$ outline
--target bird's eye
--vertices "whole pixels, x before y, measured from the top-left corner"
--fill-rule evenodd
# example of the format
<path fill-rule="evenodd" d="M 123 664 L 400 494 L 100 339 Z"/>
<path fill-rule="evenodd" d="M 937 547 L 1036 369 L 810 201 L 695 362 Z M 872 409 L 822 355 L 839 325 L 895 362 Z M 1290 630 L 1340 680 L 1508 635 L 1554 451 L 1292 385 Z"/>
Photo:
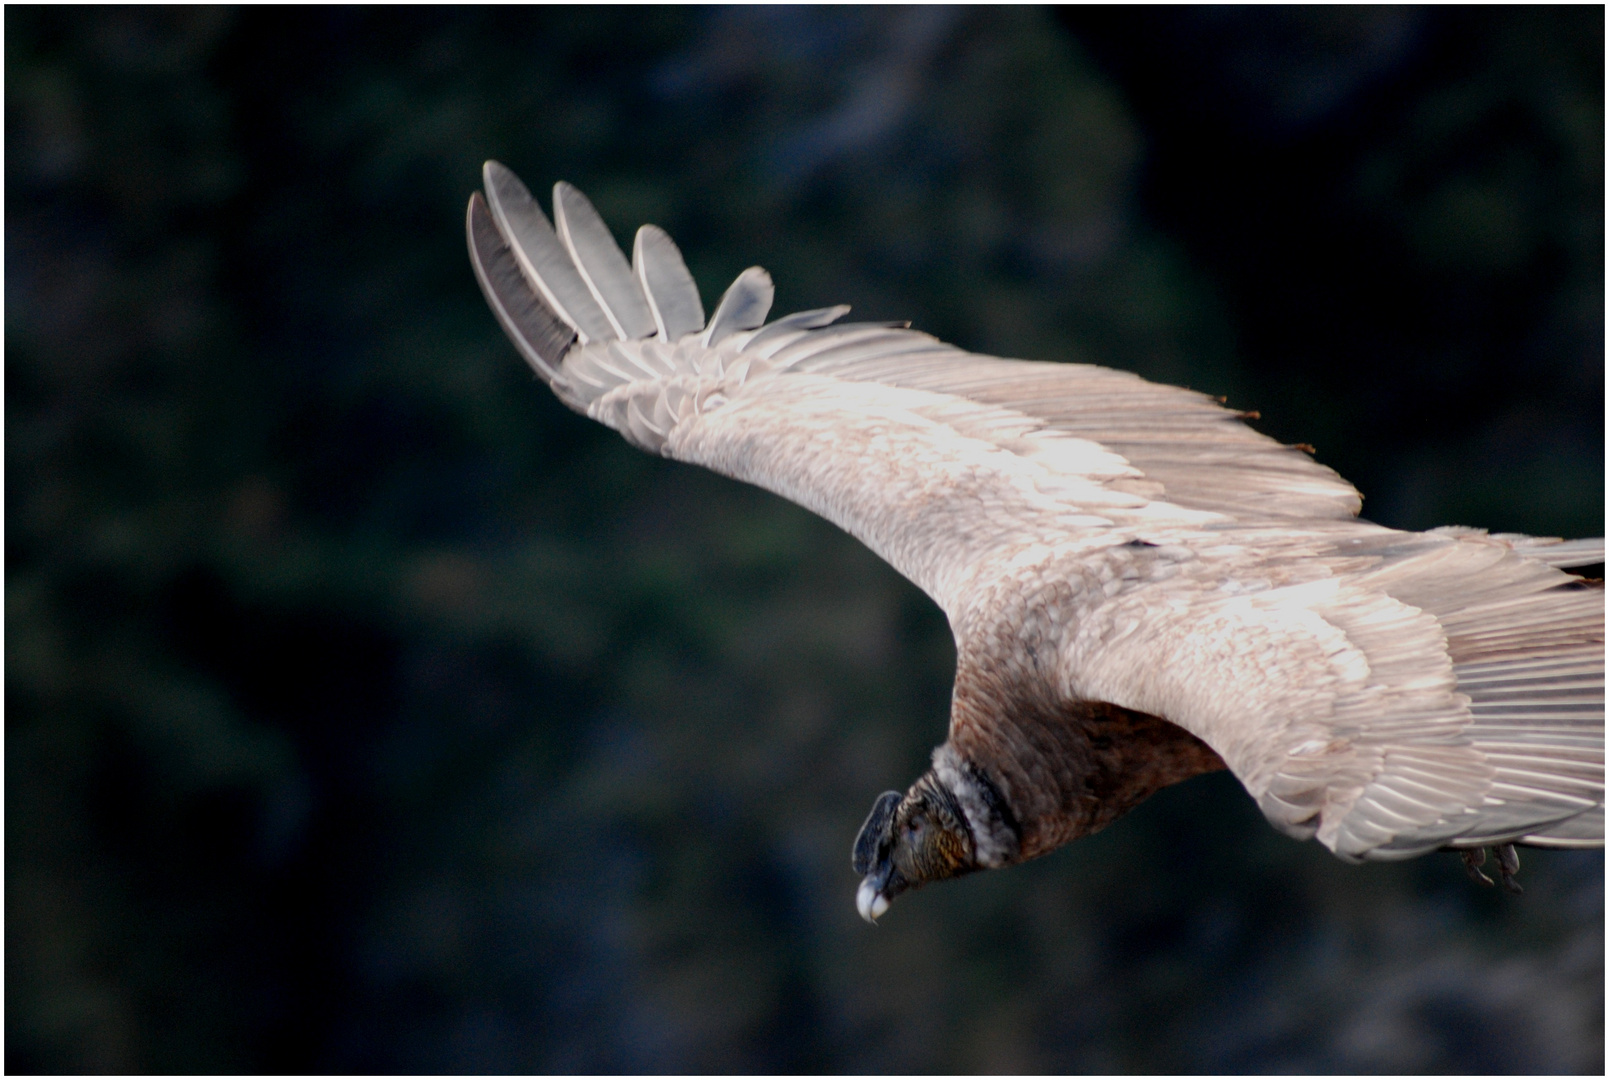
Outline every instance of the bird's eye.
<path fill-rule="evenodd" d="M 906 828 L 907 835 L 913 838 L 917 837 L 921 832 L 924 824 L 919 820 L 912 820 L 907 823 Z"/>

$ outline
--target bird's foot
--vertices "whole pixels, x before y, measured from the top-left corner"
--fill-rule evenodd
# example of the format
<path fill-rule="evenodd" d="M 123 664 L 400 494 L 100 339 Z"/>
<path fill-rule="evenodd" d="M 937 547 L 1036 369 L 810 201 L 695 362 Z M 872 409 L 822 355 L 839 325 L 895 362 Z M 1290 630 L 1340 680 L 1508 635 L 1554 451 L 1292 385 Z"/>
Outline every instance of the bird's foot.
<path fill-rule="evenodd" d="M 1496 883 L 1479 868 L 1486 862 L 1486 852 L 1484 848 L 1463 849 L 1460 853 L 1467 875 L 1475 882 L 1487 886 L 1492 886 Z"/>
<path fill-rule="evenodd" d="M 1491 849 L 1497 860 L 1499 877 L 1506 892 L 1519 895 L 1523 890 L 1516 880 L 1519 867 L 1518 854 L 1513 844 L 1505 844 Z M 1479 868 L 1486 862 L 1486 848 L 1464 849 L 1461 854 L 1467 874 L 1476 882 L 1489 886 L 1497 884 Z"/>

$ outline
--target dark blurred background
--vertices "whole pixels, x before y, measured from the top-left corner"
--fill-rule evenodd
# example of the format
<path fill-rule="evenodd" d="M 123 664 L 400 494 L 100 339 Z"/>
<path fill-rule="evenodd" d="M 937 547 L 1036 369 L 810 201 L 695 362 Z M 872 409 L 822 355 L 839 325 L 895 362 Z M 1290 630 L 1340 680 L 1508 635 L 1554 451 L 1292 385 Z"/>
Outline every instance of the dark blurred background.
<path fill-rule="evenodd" d="M 631 450 L 616 435 L 565 411 L 518 360 L 480 298 L 463 249 L 462 214 L 483 158 L 504 160 L 542 194 L 560 177 L 584 188 L 622 238 L 652 220 L 678 238 L 710 304 L 745 265 L 772 270 L 782 312 L 842 301 L 982 352 L 1109 364 L 1226 396 L 1357 483 L 1371 519 L 1411 529 L 1457 523 L 1554 535 L 1603 534 L 1603 13 L 1601 8 L 1192 9 L 89 10 L 6 8 L 6 1060 L 8 1071 L 1275 1071 L 1600 1073 L 1603 1069 L 1603 855 L 1526 852 L 1519 899 L 1471 886 L 1453 856 L 1355 868 L 1272 831 L 1230 777 L 1205 777 L 1165 792 L 1104 833 L 1028 866 L 910 895 L 874 930 L 855 917 L 849 845 L 875 794 L 910 782 L 944 734 L 953 646 L 934 606 L 849 538 L 782 499 Z"/>

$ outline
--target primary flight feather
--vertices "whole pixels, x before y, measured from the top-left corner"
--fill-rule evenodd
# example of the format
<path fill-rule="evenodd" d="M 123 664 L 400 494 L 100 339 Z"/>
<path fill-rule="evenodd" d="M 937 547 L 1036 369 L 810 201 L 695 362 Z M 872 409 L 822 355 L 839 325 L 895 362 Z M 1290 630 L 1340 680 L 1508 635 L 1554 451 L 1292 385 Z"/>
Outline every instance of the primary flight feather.
<path fill-rule="evenodd" d="M 860 914 L 874 920 L 898 893 L 932 881 L 1025 861 L 1104 826 L 1164 785 L 1227 766 L 1279 830 L 1319 841 L 1343 859 L 1401 859 L 1444 848 L 1461 849 L 1473 875 L 1491 847 L 1508 886 L 1518 865 L 1511 845 L 1603 846 L 1603 588 L 1564 570 L 1603 562 L 1603 540 L 1560 541 L 1458 528 L 1403 533 L 1358 519 L 1359 493 L 1303 451 L 1262 436 L 1207 396 L 1097 366 L 998 359 L 968 353 L 898 324 L 840 324 L 847 306 L 799 313 L 768 323 L 772 279 L 756 266 L 734 281 L 707 322 L 697 288 L 670 236 L 652 225 L 639 230 L 629 263 L 594 208 L 575 187 L 555 185 L 553 226 L 513 172 L 489 161 L 466 220 L 471 260 L 491 308 L 520 353 L 566 405 L 615 429 L 635 446 L 762 486 L 817 512 L 855 536 L 929 594 L 950 618 L 958 662 L 948 738 L 910 790 L 879 796 L 853 848 Z"/>

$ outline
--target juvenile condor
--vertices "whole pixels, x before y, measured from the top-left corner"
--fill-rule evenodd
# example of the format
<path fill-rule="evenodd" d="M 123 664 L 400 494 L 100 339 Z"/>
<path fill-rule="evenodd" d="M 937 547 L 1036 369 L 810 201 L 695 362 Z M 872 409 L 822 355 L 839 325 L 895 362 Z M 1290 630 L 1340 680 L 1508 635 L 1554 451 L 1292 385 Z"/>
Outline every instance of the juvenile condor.
<path fill-rule="evenodd" d="M 1344 860 L 1400 860 L 1438 849 L 1460 850 L 1473 877 L 1492 848 L 1503 884 L 1515 890 L 1516 844 L 1572 848 L 1603 846 L 1603 588 L 1563 570 L 1603 562 L 1603 541 L 1545 539 L 1456 527 L 1405 533 L 1360 520 L 1357 490 L 1304 451 L 1262 436 L 1207 396 L 1098 366 L 1002 359 L 968 353 L 896 323 L 841 323 L 844 305 L 767 321 L 774 286 L 762 268 L 742 272 L 707 321 L 698 290 L 670 236 L 652 224 L 639 229 L 629 263 L 591 203 L 569 184 L 554 186 L 552 223 L 509 169 L 489 161 L 466 219 L 472 264 L 490 306 L 518 351 L 565 405 L 617 430 L 634 446 L 755 484 L 799 503 L 847 530 L 926 592 L 950 619 L 958 661 L 948 736 L 909 791 L 879 796 L 853 848 L 859 914 L 874 921 L 898 894 L 930 882 L 1023 862 L 1103 827 L 1161 787 L 1221 767 L 1232 771 L 1278 830 L 1320 842 Z"/>

